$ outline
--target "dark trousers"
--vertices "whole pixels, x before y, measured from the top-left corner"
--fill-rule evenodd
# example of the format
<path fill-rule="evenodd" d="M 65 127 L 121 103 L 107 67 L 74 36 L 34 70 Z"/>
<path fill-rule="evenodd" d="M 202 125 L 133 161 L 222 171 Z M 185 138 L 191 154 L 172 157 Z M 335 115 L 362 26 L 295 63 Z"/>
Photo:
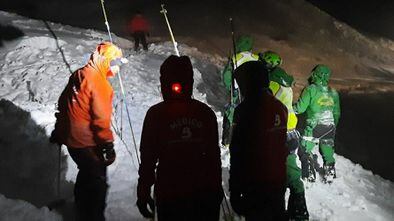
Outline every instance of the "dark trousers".
<path fill-rule="evenodd" d="M 161 221 L 218 221 L 220 214 L 220 202 L 217 202 L 217 200 L 207 199 L 189 199 L 185 200 L 178 200 L 180 201 L 162 203 L 158 202 L 157 205 L 158 220 Z"/>
<path fill-rule="evenodd" d="M 106 182 L 107 178 L 106 171 L 106 166 L 102 164 L 103 156 L 101 151 L 97 148 L 93 148 L 68 148 L 71 157 L 77 165 L 79 170 L 74 189 L 74 193 L 77 216 L 77 221 L 83 221 L 87 220 L 96 221 L 104 221 L 105 219 L 104 213 L 106 204 L 106 195 L 108 186 Z"/>
<path fill-rule="evenodd" d="M 146 41 L 146 37 L 144 32 L 135 32 L 133 35 L 135 44 L 134 49 L 136 51 L 138 50 L 140 42 L 141 42 L 142 45 L 144 50 L 148 50 L 148 47 Z"/>
<path fill-rule="evenodd" d="M 286 220 L 285 211 L 285 200 L 284 198 L 285 192 L 281 193 L 260 193 L 262 192 L 257 193 L 247 194 L 245 197 L 245 221 L 282 221 Z"/>

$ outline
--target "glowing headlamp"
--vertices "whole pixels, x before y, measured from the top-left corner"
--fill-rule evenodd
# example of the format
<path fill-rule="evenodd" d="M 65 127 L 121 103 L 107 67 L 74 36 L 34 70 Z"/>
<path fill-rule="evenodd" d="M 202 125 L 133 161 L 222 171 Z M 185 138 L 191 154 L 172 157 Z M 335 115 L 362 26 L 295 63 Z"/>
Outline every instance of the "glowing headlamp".
<path fill-rule="evenodd" d="M 171 87 L 171 88 L 173 92 L 178 94 L 182 93 L 182 87 L 180 83 L 173 83 Z"/>

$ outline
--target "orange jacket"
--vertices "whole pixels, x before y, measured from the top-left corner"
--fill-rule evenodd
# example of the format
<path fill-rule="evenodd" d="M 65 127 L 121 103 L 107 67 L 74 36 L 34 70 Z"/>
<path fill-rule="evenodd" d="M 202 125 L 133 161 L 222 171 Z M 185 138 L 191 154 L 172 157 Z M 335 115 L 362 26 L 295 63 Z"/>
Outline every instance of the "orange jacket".
<path fill-rule="evenodd" d="M 132 34 L 138 32 L 149 32 L 149 28 L 150 29 L 148 21 L 141 15 L 137 15 L 133 17 L 129 24 L 129 30 Z"/>
<path fill-rule="evenodd" d="M 55 125 L 55 129 L 54 134 L 58 143 L 64 144 L 70 147 L 79 148 L 97 146 L 114 140 L 110 126 L 112 110 L 112 106 L 113 90 L 107 78 L 114 75 L 110 70 L 109 66 L 110 62 L 115 56 L 111 50 L 112 55 L 108 57 L 109 51 L 101 52 L 99 46 L 95 53 L 91 57 L 89 63 L 82 68 L 76 71 L 70 76 L 69 81 L 66 87 L 59 98 L 58 105 L 57 121 Z M 101 45 L 102 49 L 109 45 Z M 120 51 L 115 53 L 118 58 Z"/>

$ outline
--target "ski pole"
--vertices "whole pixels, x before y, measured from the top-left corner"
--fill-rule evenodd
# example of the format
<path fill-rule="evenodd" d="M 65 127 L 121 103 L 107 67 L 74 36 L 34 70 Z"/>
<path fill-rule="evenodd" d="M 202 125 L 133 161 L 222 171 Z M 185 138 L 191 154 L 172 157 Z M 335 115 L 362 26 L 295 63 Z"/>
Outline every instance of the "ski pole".
<path fill-rule="evenodd" d="M 127 99 L 126 98 L 122 81 L 121 74 L 119 71 L 117 74 L 119 81 L 120 86 L 123 99 L 120 101 L 125 104 L 126 112 L 127 114 L 130 127 L 135 151 L 137 160 L 140 165 L 140 161 L 139 157 L 136 143 L 133 129 L 129 112 L 127 104 L 123 101 Z M 113 42 L 112 39 L 110 30 L 110 26 L 107 17 L 104 2 L 104 0 L 100 0 L 103 13 L 109 37 L 111 43 Z M 122 120 L 122 115 L 121 118 Z M 123 113 L 122 111 L 121 113 Z M 123 104 L 122 105 L 123 107 Z M 121 136 L 122 138 L 122 135 Z"/>
<path fill-rule="evenodd" d="M 232 84 L 233 90 L 234 90 L 236 82 L 234 80 L 234 73 L 237 67 L 237 55 L 235 39 L 235 35 L 233 19 L 232 17 L 229 18 L 231 29 L 232 43 L 234 59 L 233 60 L 233 65 L 232 80 Z M 240 102 L 242 101 L 241 94 L 239 91 L 238 96 Z M 236 88 L 239 90 L 239 87 Z"/>
<path fill-rule="evenodd" d="M 110 42 L 112 43 L 113 41 L 112 42 L 112 37 L 111 35 L 109 23 L 107 17 L 106 11 L 105 9 L 104 0 L 100 0 L 103 13 L 104 18 L 105 20 L 105 24 L 107 28 L 108 33 Z"/>
<path fill-rule="evenodd" d="M 134 145 L 136 156 L 138 163 L 139 164 L 140 164 L 140 160 L 139 157 L 134 133 L 131 121 L 131 119 L 128 107 L 126 102 L 124 102 L 126 110 L 126 111 L 128 118 L 129 125 L 131 130 L 132 138 Z M 123 95 L 123 100 L 127 99 L 126 98 L 123 85 L 121 76 L 120 72 L 117 74 L 118 76 L 121 89 L 122 97 Z"/>
<path fill-rule="evenodd" d="M 167 15 L 167 11 L 164 7 L 164 4 L 161 4 L 162 11 L 161 9 L 160 13 L 162 13 L 164 15 L 166 22 L 170 35 L 171 39 L 173 43 L 175 52 L 177 56 L 180 56 L 180 54 L 177 47 L 177 42 L 176 42 L 170 25 Z"/>

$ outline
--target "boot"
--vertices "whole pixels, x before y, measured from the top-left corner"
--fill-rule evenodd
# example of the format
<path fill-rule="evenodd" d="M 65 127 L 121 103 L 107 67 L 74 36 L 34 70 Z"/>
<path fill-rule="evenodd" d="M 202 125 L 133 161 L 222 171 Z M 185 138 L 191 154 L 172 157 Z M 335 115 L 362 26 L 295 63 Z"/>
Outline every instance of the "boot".
<path fill-rule="evenodd" d="M 288 209 L 287 209 L 289 220 L 300 221 L 310 220 L 309 219 L 309 214 L 307 209 L 305 197 L 305 192 L 300 192 L 302 193 L 291 193 L 289 197 L 288 205 Z"/>
<path fill-rule="evenodd" d="M 335 164 L 333 163 L 329 164 L 324 164 L 323 168 L 324 170 L 324 177 L 323 179 L 324 183 L 328 183 L 329 184 L 333 182 L 333 178 L 334 180 L 336 177 L 336 175 Z"/>

